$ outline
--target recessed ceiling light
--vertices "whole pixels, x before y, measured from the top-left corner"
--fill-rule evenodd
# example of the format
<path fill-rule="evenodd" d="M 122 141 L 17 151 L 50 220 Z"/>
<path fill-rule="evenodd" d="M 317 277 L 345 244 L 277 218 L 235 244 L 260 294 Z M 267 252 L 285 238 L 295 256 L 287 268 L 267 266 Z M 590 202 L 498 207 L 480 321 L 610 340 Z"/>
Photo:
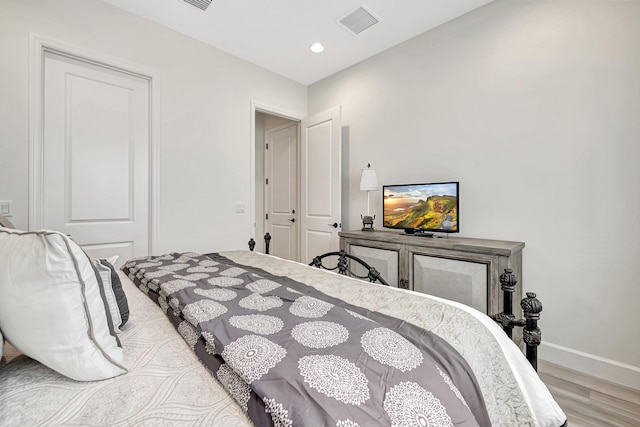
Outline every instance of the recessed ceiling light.
<path fill-rule="evenodd" d="M 317 42 L 310 46 L 310 50 L 314 53 L 319 53 L 323 52 L 325 48 L 324 47 L 321 43 Z"/>

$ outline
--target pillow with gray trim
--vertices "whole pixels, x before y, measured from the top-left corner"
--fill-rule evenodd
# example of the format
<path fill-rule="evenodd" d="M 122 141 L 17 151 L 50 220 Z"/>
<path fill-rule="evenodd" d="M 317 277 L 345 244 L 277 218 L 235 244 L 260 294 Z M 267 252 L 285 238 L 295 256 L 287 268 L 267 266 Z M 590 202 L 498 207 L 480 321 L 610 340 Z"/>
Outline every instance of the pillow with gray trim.
<path fill-rule="evenodd" d="M 7 339 L 17 350 L 68 377 L 80 381 L 92 381 L 114 377 L 128 372 L 123 365 L 123 352 L 110 319 L 110 314 L 100 285 L 99 276 L 93 267 L 90 259 L 76 243 L 64 234 L 53 231 L 24 232 L 0 227 L 0 322 L 0 328 Z"/>
<path fill-rule="evenodd" d="M 125 294 L 119 277 L 117 271 L 113 265 L 116 261 L 118 257 L 114 257 L 105 259 L 93 259 L 92 261 L 101 278 L 104 288 L 105 295 L 107 300 L 116 332 L 120 332 L 128 320 L 129 316 L 129 309 L 127 299 Z"/>

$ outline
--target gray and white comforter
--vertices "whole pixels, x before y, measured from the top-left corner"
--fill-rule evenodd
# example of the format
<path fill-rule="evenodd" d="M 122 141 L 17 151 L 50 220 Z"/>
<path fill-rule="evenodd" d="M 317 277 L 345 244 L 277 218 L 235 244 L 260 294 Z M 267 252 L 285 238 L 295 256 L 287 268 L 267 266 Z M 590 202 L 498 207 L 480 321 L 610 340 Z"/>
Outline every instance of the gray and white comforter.
<path fill-rule="evenodd" d="M 437 335 L 398 319 L 349 304 L 288 277 L 280 277 L 251 266 L 236 264 L 222 255 L 173 254 L 130 261 L 122 268 L 136 284 L 162 307 L 184 338 L 257 425 L 365 426 L 372 425 L 408 426 L 412 425 L 453 426 L 490 425 L 480 390 L 473 373 L 462 356 Z"/>

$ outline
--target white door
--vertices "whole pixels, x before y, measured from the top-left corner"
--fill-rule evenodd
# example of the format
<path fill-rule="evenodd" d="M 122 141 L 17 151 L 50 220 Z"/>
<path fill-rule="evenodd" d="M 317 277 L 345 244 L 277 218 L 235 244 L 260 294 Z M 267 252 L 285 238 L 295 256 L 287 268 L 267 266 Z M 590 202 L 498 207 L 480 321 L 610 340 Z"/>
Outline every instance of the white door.
<path fill-rule="evenodd" d="M 149 80 L 131 74 L 46 52 L 44 60 L 43 117 L 43 227 L 69 234 L 92 257 L 119 255 L 121 262 L 135 256 L 147 255 L 149 251 L 149 149 L 150 142 Z"/>
<path fill-rule="evenodd" d="M 297 123 L 285 127 L 267 131 L 265 138 L 265 195 L 265 210 L 266 214 L 265 221 L 265 231 L 271 234 L 270 247 L 270 253 L 285 259 L 297 260 L 297 217 L 296 213 L 297 205 L 297 193 L 298 189 L 297 182 Z"/>
<path fill-rule="evenodd" d="M 339 106 L 304 119 L 301 124 L 301 210 L 300 214 L 301 230 L 301 262 L 306 263 L 311 262 L 314 256 L 339 249 L 339 233 L 341 225 L 341 110 Z"/>

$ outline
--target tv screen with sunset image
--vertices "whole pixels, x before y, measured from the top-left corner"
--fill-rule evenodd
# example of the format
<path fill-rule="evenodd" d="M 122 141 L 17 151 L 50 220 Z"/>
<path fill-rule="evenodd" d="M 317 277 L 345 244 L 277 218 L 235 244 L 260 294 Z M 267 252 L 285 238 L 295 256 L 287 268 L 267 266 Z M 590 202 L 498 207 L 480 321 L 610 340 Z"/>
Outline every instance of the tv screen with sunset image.
<path fill-rule="evenodd" d="M 459 232 L 458 182 L 413 184 L 401 185 L 383 185 L 383 226 L 387 228 L 403 229 L 407 232 L 427 232 L 425 231 L 452 233 Z"/>

